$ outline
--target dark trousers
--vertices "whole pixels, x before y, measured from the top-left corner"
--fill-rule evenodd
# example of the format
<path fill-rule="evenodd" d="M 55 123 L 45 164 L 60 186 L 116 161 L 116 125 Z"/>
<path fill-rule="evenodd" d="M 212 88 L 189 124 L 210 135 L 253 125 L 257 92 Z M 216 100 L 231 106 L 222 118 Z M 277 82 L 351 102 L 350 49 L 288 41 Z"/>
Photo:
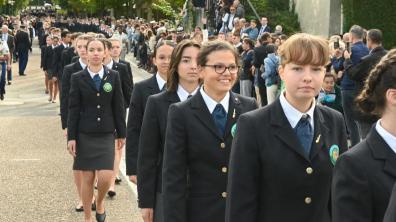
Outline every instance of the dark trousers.
<path fill-rule="evenodd" d="M 28 50 L 24 51 L 18 51 L 19 63 L 19 75 L 24 74 L 28 61 Z"/>
<path fill-rule="evenodd" d="M 6 76 L 6 66 L 7 68 L 6 62 L 0 61 L 0 66 L 1 70 L 0 77 L 0 93 L 1 95 L 5 94 L 5 90 Z"/>
<path fill-rule="evenodd" d="M 355 91 L 353 90 L 343 90 L 341 91 L 342 97 L 342 104 L 344 112 L 344 116 L 349 133 L 350 134 L 351 146 L 353 146 L 359 143 L 361 138 L 359 132 L 358 126 L 354 116 L 355 114 L 354 107 Z"/>

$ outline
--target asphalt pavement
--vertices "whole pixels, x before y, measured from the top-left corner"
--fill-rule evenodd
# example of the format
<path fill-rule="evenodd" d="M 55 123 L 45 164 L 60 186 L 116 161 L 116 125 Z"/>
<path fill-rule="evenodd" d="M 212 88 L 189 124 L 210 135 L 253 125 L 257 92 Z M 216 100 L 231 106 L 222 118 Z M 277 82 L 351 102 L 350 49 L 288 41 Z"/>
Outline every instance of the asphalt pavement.
<path fill-rule="evenodd" d="M 83 213 L 77 213 L 74 209 L 77 203 L 77 196 L 73 180 L 72 169 L 72 158 L 66 150 L 66 140 L 61 125 L 59 113 L 59 100 L 54 103 L 48 103 L 48 96 L 45 92 L 43 72 L 40 68 L 40 54 L 39 49 L 35 47 L 29 57 L 29 61 L 25 76 L 18 76 L 18 63 L 13 64 L 14 78 L 11 85 L 6 86 L 5 100 L 0 102 L 0 194 L 0 222 L 35 222 L 66 221 L 70 222 L 83 221 Z M 116 186 L 117 196 L 112 199 L 106 198 L 105 205 L 108 222 L 141 222 L 141 218 L 136 199 L 136 187 L 129 182 L 123 173 L 123 182 Z M 137 82 L 150 76 L 147 72 L 139 70 L 133 62 L 134 81 Z M 127 55 L 127 60 L 131 61 L 131 55 Z M 124 164 L 121 165 L 124 173 Z"/>

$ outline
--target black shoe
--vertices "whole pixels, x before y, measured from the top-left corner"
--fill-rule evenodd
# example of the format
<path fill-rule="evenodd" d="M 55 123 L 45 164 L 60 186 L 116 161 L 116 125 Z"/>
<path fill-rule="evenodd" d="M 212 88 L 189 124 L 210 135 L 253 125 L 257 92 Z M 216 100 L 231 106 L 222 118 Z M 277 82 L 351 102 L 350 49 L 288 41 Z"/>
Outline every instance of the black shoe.
<path fill-rule="evenodd" d="M 110 198 L 114 198 L 112 197 L 116 196 L 116 192 L 114 191 L 108 191 L 107 193 Z"/>
<path fill-rule="evenodd" d="M 92 211 L 96 211 L 96 202 L 95 200 L 92 204 L 91 209 Z"/>
<path fill-rule="evenodd" d="M 11 85 L 12 84 L 11 81 L 8 81 L 8 85 Z"/>
<path fill-rule="evenodd" d="M 105 222 L 106 217 L 106 213 L 104 212 L 105 213 L 101 214 L 96 213 L 96 218 L 97 222 Z"/>
<path fill-rule="evenodd" d="M 0 94 L 0 100 L 4 100 L 4 95 L 2 94 Z"/>
<path fill-rule="evenodd" d="M 115 182 L 116 184 L 120 184 L 122 180 L 121 178 L 117 176 L 115 179 Z"/>
<path fill-rule="evenodd" d="M 20 76 L 26 76 L 26 74 L 22 74 L 24 73 L 20 74 L 18 75 Z"/>
<path fill-rule="evenodd" d="M 80 206 L 75 208 L 75 211 L 78 212 L 83 212 L 84 210 L 82 205 Z"/>

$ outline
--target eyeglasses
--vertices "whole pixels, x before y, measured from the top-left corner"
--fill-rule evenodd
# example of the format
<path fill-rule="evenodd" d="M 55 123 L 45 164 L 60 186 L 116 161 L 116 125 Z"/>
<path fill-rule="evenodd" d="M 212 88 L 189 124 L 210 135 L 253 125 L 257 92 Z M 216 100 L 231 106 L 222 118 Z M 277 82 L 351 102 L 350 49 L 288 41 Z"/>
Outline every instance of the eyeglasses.
<path fill-rule="evenodd" d="M 232 65 L 228 66 L 228 67 L 222 64 L 217 64 L 215 65 L 204 65 L 204 67 L 210 67 L 214 68 L 216 73 L 221 74 L 223 74 L 226 70 L 227 68 L 228 70 L 231 74 L 236 74 L 238 72 L 239 68 L 237 65 Z"/>

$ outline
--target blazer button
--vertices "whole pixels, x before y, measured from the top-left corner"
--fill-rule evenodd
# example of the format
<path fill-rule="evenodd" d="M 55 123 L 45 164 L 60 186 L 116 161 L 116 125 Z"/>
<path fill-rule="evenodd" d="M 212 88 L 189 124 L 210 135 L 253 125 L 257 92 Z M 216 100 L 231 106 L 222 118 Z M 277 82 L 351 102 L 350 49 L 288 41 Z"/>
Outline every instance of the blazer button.
<path fill-rule="evenodd" d="M 97 97 L 101 96 L 100 95 L 100 93 L 97 93 Z"/>
<path fill-rule="evenodd" d="M 221 143 L 220 146 L 222 149 L 225 149 L 226 146 L 225 143 Z"/>
<path fill-rule="evenodd" d="M 309 174 L 309 175 L 313 173 L 313 169 L 311 167 L 307 167 L 309 168 L 306 168 L 306 173 Z"/>
<path fill-rule="evenodd" d="M 312 201 L 313 200 L 309 197 L 307 197 L 306 196 L 305 201 L 306 204 L 310 204 Z"/>
<path fill-rule="evenodd" d="M 97 121 L 100 122 L 101 120 L 100 116 L 99 118 L 98 116 Z"/>
<path fill-rule="evenodd" d="M 227 167 L 222 167 L 222 171 L 223 173 L 227 173 Z"/>
<path fill-rule="evenodd" d="M 99 105 L 97 105 L 97 108 L 100 109 L 102 107 Z"/>
<path fill-rule="evenodd" d="M 226 198 L 227 197 L 227 193 L 225 192 L 224 192 L 221 194 L 223 198 Z"/>

